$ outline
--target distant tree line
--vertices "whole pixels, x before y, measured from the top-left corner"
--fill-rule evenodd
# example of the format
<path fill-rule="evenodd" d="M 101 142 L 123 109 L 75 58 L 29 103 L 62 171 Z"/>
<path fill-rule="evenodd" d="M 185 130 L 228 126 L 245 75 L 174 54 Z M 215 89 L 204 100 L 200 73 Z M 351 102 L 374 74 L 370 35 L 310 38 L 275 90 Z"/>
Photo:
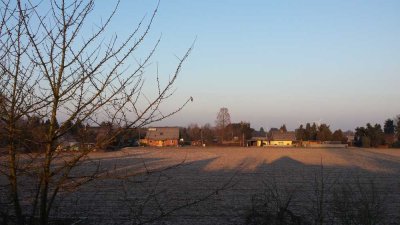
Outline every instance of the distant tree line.
<path fill-rule="evenodd" d="M 64 124 L 65 133 L 56 144 L 62 146 L 63 142 L 74 142 L 80 145 L 91 144 L 98 149 L 106 149 L 112 146 L 117 147 L 128 146 L 141 138 L 144 138 L 146 132 L 145 129 L 141 129 L 137 128 L 133 129 L 126 129 L 115 124 L 109 121 L 104 121 L 99 124 L 92 125 L 84 124 L 80 121 L 66 121 Z M 16 124 L 16 134 L 18 138 L 18 142 L 14 144 L 19 149 L 26 152 L 37 152 L 43 149 L 46 132 L 49 128 L 51 122 L 47 119 L 42 119 L 35 116 L 25 118 L 21 118 Z M 9 139 L 5 132 L 0 132 L 0 147 L 6 147 L 9 143 Z M 109 135 L 116 132 L 119 131 L 115 137 L 110 140 Z M 5 129 L 4 125 L 0 123 L 0 131 Z M 57 129 L 60 128 L 58 120 L 55 122 Z"/>
<path fill-rule="evenodd" d="M 332 134 L 332 132 L 329 125 L 323 123 L 323 124 L 318 125 L 315 123 L 311 124 L 307 123 L 305 127 L 301 124 L 297 130 L 296 128 L 296 139 L 302 141 L 333 141 L 337 142 L 346 143 L 347 142 L 347 138 L 346 136 L 341 129 L 335 130 Z"/>
<path fill-rule="evenodd" d="M 400 147 L 400 115 L 395 118 L 386 120 L 383 127 L 379 124 L 372 125 L 368 122 L 365 127 L 357 127 L 354 132 L 343 132 L 340 128 L 332 132 L 329 125 L 323 123 L 319 125 L 315 123 L 306 123 L 306 125 L 300 125 L 295 131 L 296 139 L 300 141 L 331 141 L 344 143 L 348 142 L 347 134 L 354 134 L 354 145 L 358 147 L 376 147 L 387 145 L 390 147 Z M 226 119 L 229 114 L 224 115 L 225 122 L 229 122 L 221 126 L 222 122 L 216 123 L 215 128 L 208 123 L 202 126 L 195 124 L 180 128 L 180 135 L 186 144 L 190 144 L 195 143 L 208 145 L 226 143 L 235 143 L 245 145 L 245 141 L 251 138 L 256 132 L 258 136 L 265 136 L 270 137 L 273 131 L 288 132 L 285 123 L 279 128 L 271 128 L 267 133 L 261 126 L 260 131 L 255 131 L 248 122 L 230 123 L 230 118 Z M 121 127 L 108 121 L 104 121 L 93 126 L 85 125 L 80 121 L 68 121 L 65 126 L 67 130 L 64 139 L 69 140 L 73 140 L 80 143 L 92 143 L 100 149 L 106 149 L 111 146 L 120 147 L 134 145 L 140 139 L 145 137 L 146 129 L 126 129 L 109 142 L 102 142 L 109 134 L 125 128 Z M 17 124 L 19 139 L 18 147 L 22 149 L 26 148 L 30 151 L 38 150 L 44 146 L 39 140 L 45 140 L 45 132 L 48 128 L 51 121 L 32 116 L 33 117 L 22 118 Z M 8 140 L 3 132 L 0 136 L 0 147 L 7 146 Z M 228 110 L 223 110 L 225 114 Z"/>
<path fill-rule="evenodd" d="M 344 143 L 352 142 L 356 147 L 376 147 L 386 145 L 389 147 L 400 147 L 400 115 L 393 119 L 386 119 L 383 129 L 379 123 L 372 126 L 369 122 L 365 127 L 356 127 L 355 132 L 351 131 L 344 132 L 340 129 L 332 131 L 329 125 L 324 123 L 320 124 L 312 123 L 301 124 L 295 131 L 297 141 L 339 142 Z M 279 128 L 272 128 L 267 132 L 261 127 L 259 131 L 251 128 L 249 123 L 244 122 L 236 123 L 231 123 L 230 116 L 228 109 L 224 107 L 217 113 L 216 126 L 212 127 L 209 123 L 201 127 L 196 124 L 191 124 L 186 128 L 181 128 L 181 136 L 185 141 L 194 142 L 200 142 L 205 144 L 230 143 L 233 141 L 243 142 L 255 135 L 261 137 L 271 137 L 272 132 L 280 131 L 284 133 L 288 131 L 285 124 Z M 355 138 L 349 139 L 350 135 Z"/>
<path fill-rule="evenodd" d="M 372 126 L 370 123 L 367 123 L 365 127 L 357 127 L 355 134 L 355 145 L 359 147 L 377 147 L 381 145 L 387 145 L 391 147 L 400 147 L 400 114 L 394 119 L 388 119 L 385 121 L 383 129 L 380 124 L 376 124 Z"/>
<path fill-rule="evenodd" d="M 49 128 L 49 120 L 43 120 L 37 117 L 29 117 L 27 118 L 19 119 L 15 124 L 15 136 L 18 137 L 18 141 L 14 142 L 14 146 L 18 149 L 29 149 L 29 151 L 34 151 L 40 149 L 42 146 L 41 140 L 44 140 L 45 131 Z M 5 131 L 6 128 L 5 123 L 0 123 L 0 130 L 3 132 L 0 132 L 0 147 L 5 147 L 9 145 L 10 141 L 6 132 Z M 58 122 L 55 126 L 59 127 Z"/>
<path fill-rule="evenodd" d="M 215 142 L 216 132 L 214 128 L 208 123 L 200 127 L 198 124 L 191 124 L 187 127 L 183 127 L 180 132 L 181 138 L 182 139 L 186 142 L 197 142 L 205 144 L 210 144 L 214 142 Z"/>
<path fill-rule="evenodd" d="M 193 142 L 199 144 L 205 144 L 209 145 L 216 144 L 220 144 L 224 142 L 238 143 L 244 145 L 245 141 L 251 138 L 253 133 L 254 129 L 250 127 L 250 123 L 244 122 L 238 123 L 231 123 L 227 125 L 223 128 L 219 127 L 213 127 L 208 123 L 200 127 L 198 124 L 191 124 L 187 127 L 181 128 L 180 133 L 182 139 L 186 142 Z"/>

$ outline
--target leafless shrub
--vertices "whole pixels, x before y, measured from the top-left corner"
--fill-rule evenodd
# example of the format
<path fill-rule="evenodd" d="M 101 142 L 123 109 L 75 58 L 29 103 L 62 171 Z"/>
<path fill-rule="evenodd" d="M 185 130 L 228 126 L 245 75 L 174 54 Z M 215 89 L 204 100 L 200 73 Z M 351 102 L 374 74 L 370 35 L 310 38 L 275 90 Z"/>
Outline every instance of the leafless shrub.
<path fill-rule="evenodd" d="M 351 225 L 374 225 L 387 224 L 387 212 L 385 207 L 386 195 L 383 191 L 378 188 L 376 183 L 373 180 L 361 181 L 361 179 L 356 177 L 352 181 L 351 183 L 345 182 L 341 182 L 333 192 L 332 207 L 332 211 L 335 218 L 340 224 Z"/>
<path fill-rule="evenodd" d="M 330 177 L 325 173 L 322 164 L 319 173 L 315 175 L 314 182 L 310 184 L 311 190 L 303 187 L 298 187 L 296 192 L 292 190 L 285 188 L 286 183 L 278 182 L 275 179 L 266 181 L 263 194 L 253 196 L 251 203 L 252 207 L 247 215 L 246 220 L 247 224 L 299 224 L 334 225 L 338 224 L 345 225 L 383 225 L 394 221 L 393 217 L 390 221 L 387 211 L 386 196 L 387 194 L 384 189 L 380 188 L 373 179 L 364 180 L 356 175 L 350 178 Z"/>
<path fill-rule="evenodd" d="M 307 217 L 313 222 L 310 224 L 321 225 L 326 224 L 330 224 L 332 219 L 330 210 L 328 209 L 332 195 L 332 191 L 337 181 L 337 179 L 334 175 L 330 174 L 325 170 L 321 159 L 321 163 L 318 169 L 315 170 L 314 175 L 313 181 L 308 185 L 310 192 L 305 191 L 305 195 L 308 196 L 303 200 L 305 203 L 305 208 L 307 212 Z"/>
<path fill-rule="evenodd" d="M 274 179 L 272 181 L 268 181 L 264 182 L 265 188 L 263 194 L 252 196 L 252 207 L 246 219 L 246 224 L 280 225 L 297 225 L 308 224 L 303 216 L 298 213 L 298 207 L 295 203 L 296 195 L 295 187 L 288 188 L 285 184 L 279 183 Z"/>

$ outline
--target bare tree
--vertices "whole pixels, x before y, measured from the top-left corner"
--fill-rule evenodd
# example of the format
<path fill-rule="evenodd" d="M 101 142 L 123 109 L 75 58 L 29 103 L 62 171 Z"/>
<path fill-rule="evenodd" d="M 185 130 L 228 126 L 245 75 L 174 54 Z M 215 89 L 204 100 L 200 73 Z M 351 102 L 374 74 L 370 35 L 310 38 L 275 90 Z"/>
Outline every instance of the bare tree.
<path fill-rule="evenodd" d="M 99 124 L 105 118 L 120 127 L 102 139 L 103 144 L 109 142 L 126 128 L 137 128 L 169 117 L 180 111 L 192 99 L 188 98 L 175 110 L 168 112 L 162 112 L 161 107 L 172 94 L 174 85 L 182 66 L 192 49 L 188 49 L 178 61 L 176 69 L 163 86 L 157 73 L 155 97 L 151 98 L 144 94 L 144 70 L 149 63 L 161 39 L 158 39 L 143 60 L 134 62 L 134 56 L 147 37 L 158 9 L 158 4 L 149 18 L 143 18 L 127 37 L 121 41 L 116 34 L 107 39 L 107 31 L 120 3 L 118 2 L 108 17 L 93 26 L 91 36 L 83 32 L 89 22 L 88 17 L 94 9 L 95 1 L 74 0 L 70 1 L 59 0 L 37 1 L 1 1 L 0 60 L 1 121 L 5 124 L 5 131 L 7 138 L 7 159 L 1 160 L 1 175 L 7 180 L 2 187 L 8 196 L 17 224 L 25 224 L 24 217 L 37 218 L 40 224 L 47 224 L 57 196 L 65 189 L 79 186 L 96 178 L 97 174 L 81 176 L 72 176 L 71 172 L 94 148 L 88 148 L 66 157 L 57 151 L 61 138 L 74 127 L 70 124 L 83 123 Z M 33 116 L 48 121 L 42 140 L 23 140 L 20 135 L 21 131 L 18 125 L 20 121 Z M 37 154 L 23 154 L 25 149 L 30 148 L 29 141 L 40 142 L 42 148 Z M 33 187 L 32 192 L 26 192 L 26 181 L 30 182 L 29 187 Z M 58 124 L 57 118 L 64 118 L 62 123 Z M 23 201 L 29 208 L 22 206 Z"/>
<path fill-rule="evenodd" d="M 222 107 L 217 115 L 216 124 L 217 129 L 219 129 L 220 133 L 221 142 L 225 141 L 224 140 L 225 130 L 226 126 L 227 126 L 231 123 L 230 119 L 230 115 L 227 108 L 223 107 L 223 109 Z"/>

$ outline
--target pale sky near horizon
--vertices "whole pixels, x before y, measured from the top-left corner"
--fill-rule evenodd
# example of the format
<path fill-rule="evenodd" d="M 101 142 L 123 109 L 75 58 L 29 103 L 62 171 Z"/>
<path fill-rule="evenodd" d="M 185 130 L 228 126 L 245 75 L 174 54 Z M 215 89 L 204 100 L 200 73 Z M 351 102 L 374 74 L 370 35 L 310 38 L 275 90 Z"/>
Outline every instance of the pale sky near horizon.
<path fill-rule="evenodd" d="M 176 56 L 182 56 L 187 48 L 196 40 L 194 49 L 184 66 L 177 82 L 175 95 L 165 109 L 172 109 L 191 95 L 195 100 L 175 116 L 158 124 L 186 126 L 192 123 L 213 125 L 220 107 L 228 107 L 232 122 L 249 121 L 254 129 L 277 127 L 285 123 L 289 129 L 295 129 L 302 123 L 319 121 L 330 124 L 333 129 L 353 130 L 358 126 L 364 126 L 367 122 L 383 124 L 384 120 L 400 115 L 400 62 L 400 0 L 312 1 L 279 0 L 274 1 L 254 0 L 245 1 L 231 0 L 162 0 L 147 43 L 149 45 L 162 34 L 161 44 L 152 62 L 158 62 L 161 73 L 170 74 L 177 62 Z M 118 13 L 110 31 L 122 36 L 134 28 L 137 23 L 146 13 L 148 18 L 158 1 L 140 0 L 122 0 Z M 97 13 L 107 13 L 110 9 L 110 1 L 96 1 Z M 151 86 L 151 79 L 147 80 Z"/>

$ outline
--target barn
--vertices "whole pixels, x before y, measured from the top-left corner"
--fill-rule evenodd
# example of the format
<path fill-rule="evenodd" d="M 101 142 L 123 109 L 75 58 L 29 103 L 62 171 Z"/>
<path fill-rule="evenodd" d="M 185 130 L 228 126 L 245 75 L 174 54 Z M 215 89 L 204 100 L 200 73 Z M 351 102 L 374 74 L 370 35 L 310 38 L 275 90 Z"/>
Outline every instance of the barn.
<path fill-rule="evenodd" d="M 152 146 L 162 147 L 169 146 L 178 146 L 179 142 L 179 128 L 177 127 L 151 127 L 153 128 L 148 128 L 144 142 L 145 145 Z"/>

